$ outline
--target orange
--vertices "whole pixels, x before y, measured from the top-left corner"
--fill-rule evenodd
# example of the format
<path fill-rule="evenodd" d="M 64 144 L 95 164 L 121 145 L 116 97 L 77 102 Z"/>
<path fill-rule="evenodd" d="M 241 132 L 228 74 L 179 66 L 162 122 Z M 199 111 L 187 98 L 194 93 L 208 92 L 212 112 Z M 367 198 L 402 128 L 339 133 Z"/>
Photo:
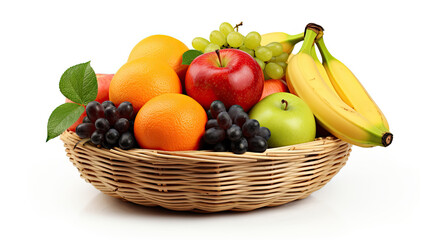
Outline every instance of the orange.
<path fill-rule="evenodd" d="M 205 131 L 205 125 L 207 121 L 207 116 L 205 111 L 199 103 L 187 95 L 171 93 L 161 95 L 153 98 L 146 103 L 140 110 L 135 118 L 134 129 L 135 137 L 141 148 L 172 151 L 197 150 L 201 139 Z"/>
<path fill-rule="evenodd" d="M 184 81 L 188 65 L 182 65 L 182 57 L 183 53 L 190 49 L 182 42 L 175 38 L 169 36 L 163 35 L 152 35 L 140 41 L 132 50 L 127 61 L 131 61 L 143 57 L 149 57 L 158 59 L 167 62 L 175 71 L 178 75 L 181 80 Z"/>
<path fill-rule="evenodd" d="M 271 94 L 279 92 L 288 92 L 286 84 L 283 80 L 269 79 L 271 80 L 265 80 L 264 85 L 263 92 L 261 97 L 259 101 Z"/>
<path fill-rule="evenodd" d="M 125 101 L 131 102 L 134 108 L 135 114 L 149 100 L 154 97 L 164 93 L 181 93 L 181 83 L 175 71 L 166 63 L 162 61 L 157 61 L 153 59 L 141 58 L 128 62 L 122 66 L 114 76 L 110 84 L 109 93 L 110 101 L 117 105 Z"/>

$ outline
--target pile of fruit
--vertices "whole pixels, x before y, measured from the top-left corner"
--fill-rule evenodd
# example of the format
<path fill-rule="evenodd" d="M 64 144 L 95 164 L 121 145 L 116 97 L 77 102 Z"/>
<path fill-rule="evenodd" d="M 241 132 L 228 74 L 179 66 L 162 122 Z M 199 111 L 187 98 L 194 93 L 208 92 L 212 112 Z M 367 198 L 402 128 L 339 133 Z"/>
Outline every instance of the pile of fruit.
<path fill-rule="evenodd" d="M 264 152 L 268 148 L 285 146 L 313 141 L 322 132 L 335 136 L 352 144 L 364 147 L 389 146 L 394 136 L 389 131 L 387 120 L 361 84 L 347 67 L 331 55 L 325 46 L 322 26 L 308 23 L 304 33 L 293 35 L 277 32 L 262 35 L 254 31 L 244 35 L 238 31 L 240 24 L 233 27 L 228 23 L 222 23 L 218 29 L 210 33 L 209 40 L 198 36 L 192 40 L 193 50 L 177 39 L 164 35 L 153 35 L 142 40 L 133 48 L 126 63 L 114 74 L 95 74 L 89 62 L 76 65 L 66 70 L 60 80 L 60 89 L 67 101 L 54 110 L 48 121 L 48 140 L 56 137 L 66 130 L 75 132 L 81 138 L 98 147 L 109 149 L 116 147 L 126 150 L 133 148 L 156 149 L 170 151 L 201 150 L 228 151 L 238 154 L 248 152 Z M 303 40 L 302 48 L 296 54 L 292 54 L 294 45 Z M 316 47 L 320 52 L 323 62 L 317 58 Z"/>

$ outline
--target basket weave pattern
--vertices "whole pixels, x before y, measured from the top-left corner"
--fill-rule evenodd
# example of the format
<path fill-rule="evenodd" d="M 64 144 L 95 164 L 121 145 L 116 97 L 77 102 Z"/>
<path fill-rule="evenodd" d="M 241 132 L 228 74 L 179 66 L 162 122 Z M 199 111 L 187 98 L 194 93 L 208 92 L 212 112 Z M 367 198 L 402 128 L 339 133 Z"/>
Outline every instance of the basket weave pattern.
<path fill-rule="evenodd" d="M 161 206 L 168 209 L 183 211 L 214 212 L 229 210 L 238 211 L 248 211 L 267 206 L 277 206 L 299 199 L 303 199 L 326 184 L 345 164 L 351 151 L 351 145 L 333 137 L 318 139 L 312 142 L 286 147 L 269 149 L 263 153 L 254 153 L 248 152 L 242 155 L 205 151 L 193 151 L 175 152 L 141 149 L 134 149 L 125 151 L 118 148 L 109 150 L 96 147 L 90 144 L 77 144 L 81 139 L 73 132 L 66 131 L 61 135 L 61 139 L 64 143 L 67 155 L 80 172 L 82 177 L 100 191 L 108 195 L 146 206 Z"/>

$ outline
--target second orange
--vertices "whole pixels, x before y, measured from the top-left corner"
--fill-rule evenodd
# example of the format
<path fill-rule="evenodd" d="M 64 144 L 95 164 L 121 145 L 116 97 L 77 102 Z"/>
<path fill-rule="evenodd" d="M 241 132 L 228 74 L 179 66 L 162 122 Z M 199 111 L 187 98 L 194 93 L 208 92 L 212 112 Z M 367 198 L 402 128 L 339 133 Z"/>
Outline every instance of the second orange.
<path fill-rule="evenodd" d="M 151 58 L 140 58 L 129 62 L 128 62 L 121 67 L 114 76 L 110 84 L 109 93 L 110 100 L 116 105 L 122 102 L 127 101 L 131 102 L 134 108 L 135 114 L 148 101 L 154 97 L 166 93 L 181 93 L 182 89 L 179 78 L 176 73 L 168 64 L 163 61 L 157 61 Z"/>

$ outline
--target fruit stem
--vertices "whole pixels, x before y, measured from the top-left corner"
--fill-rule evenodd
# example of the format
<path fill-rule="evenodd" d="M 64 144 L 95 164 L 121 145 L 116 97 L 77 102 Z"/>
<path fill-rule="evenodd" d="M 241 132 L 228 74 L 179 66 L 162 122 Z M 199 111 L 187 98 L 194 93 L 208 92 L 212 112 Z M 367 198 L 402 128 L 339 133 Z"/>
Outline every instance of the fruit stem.
<path fill-rule="evenodd" d="M 312 23 L 310 23 L 305 27 L 304 42 L 300 50 L 300 52 L 303 52 L 309 55 L 311 55 L 311 48 L 313 45 L 316 39 L 322 38 L 324 29 L 319 25 Z"/>
<path fill-rule="evenodd" d="M 309 25 L 308 23 L 305 29 L 312 29 L 316 31 L 317 33 L 317 35 L 316 40 L 317 40 L 323 36 L 324 32 L 324 28 L 321 26 L 317 24 L 313 23 L 309 23 Z M 304 35 L 305 37 L 305 34 Z"/>
<path fill-rule="evenodd" d="M 382 143 L 384 147 L 386 147 L 390 145 L 392 143 L 393 139 L 393 134 L 389 132 L 387 132 L 383 134 L 382 139 Z"/>
<path fill-rule="evenodd" d="M 306 29 L 306 32 L 303 44 L 300 50 L 300 52 L 303 52 L 308 54 L 311 55 L 311 49 L 318 34 L 314 29 L 308 28 L 310 29 Z"/>
<path fill-rule="evenodd" d="M 327 62 L 331 60 L 335 59 L 330 53 L 327 48 L 324 42 L 323 37 L 320 37 L 316 42 L 317 45 L 321 54 L 323 62 Z"/>
<path fill-rule="evenodd" d="M 281 104 L 282 102 L 282 108 L 284 103 L 284 107 L 283 110 L 287 110 L 288 104 L 288 102 L 286 100 L 282 99 Z"/>
<path fill-rule="evenodd" d="M 292 43 L 290 44 L 294 45 L 303 40 L 304 39 L 304 35 L 305 35 L 303 31 L 302 33 L 294 35 L 289 35 L 287 38 L 287 42 Z"/>
<path fill-rule="evenodd" d="M 219 49 L 216 49 L 215 51 L 217 55 L 219 62 L 219 66 L 222 67 L 224 67 L 222 65 L 221 56 L 220 58 L 220 53 Z"/>
<path fill-rule="evenodd" d="M 242 20 L 239 24 L 236 24 L 236 26 L 234 28 L 237 33 L 238 31 L 238 27 L 243 25 L 243 24 Z"/>

